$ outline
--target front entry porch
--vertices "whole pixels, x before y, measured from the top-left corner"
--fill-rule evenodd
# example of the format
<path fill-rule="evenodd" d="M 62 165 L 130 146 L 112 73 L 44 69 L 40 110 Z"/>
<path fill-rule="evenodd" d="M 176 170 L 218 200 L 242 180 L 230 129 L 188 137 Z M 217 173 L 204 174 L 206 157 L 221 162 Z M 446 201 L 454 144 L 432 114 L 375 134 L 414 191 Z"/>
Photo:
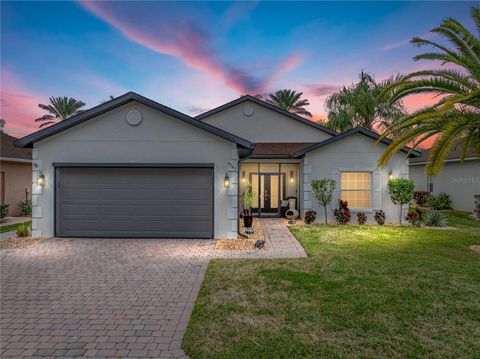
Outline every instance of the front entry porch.
<path fill-rule="evenodd" d="M 289 200 L 294 200 L 292 203 L 296 210 L 299 210 L 299 182 L 299 170 L 300 164 L 298 161 L 294 162 L 271 162 L 247 161 L 240 164 L 240 193 L 242 196 L 248 184 L 251 183 L 254 194 L 254 202 L 252 209 L 254 216 L 263 217 L 281 217 L 289 207 Z"/>

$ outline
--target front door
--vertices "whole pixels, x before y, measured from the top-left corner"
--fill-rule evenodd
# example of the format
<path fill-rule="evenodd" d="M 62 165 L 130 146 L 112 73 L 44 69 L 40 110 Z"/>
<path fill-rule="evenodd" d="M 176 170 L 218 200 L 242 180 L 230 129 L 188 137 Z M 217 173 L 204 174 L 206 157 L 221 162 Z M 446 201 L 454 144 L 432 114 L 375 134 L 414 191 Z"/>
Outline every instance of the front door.
<path fill-rule="evenodd" d="M 251 181 L 254 193 L 254 211 L 260 215 L 263 214 L 278 214 L 279 210 L 280 202 L 283 197 L 284 185 L 284 174 L 263 174 L 251 173 Z"/>

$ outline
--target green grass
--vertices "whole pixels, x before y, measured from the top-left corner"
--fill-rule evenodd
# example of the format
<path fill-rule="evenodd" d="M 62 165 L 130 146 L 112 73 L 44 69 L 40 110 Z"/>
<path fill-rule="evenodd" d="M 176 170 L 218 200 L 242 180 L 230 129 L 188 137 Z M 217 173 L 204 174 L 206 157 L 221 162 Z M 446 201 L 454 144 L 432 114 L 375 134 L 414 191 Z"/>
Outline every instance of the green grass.
<path fill-rule="evenodd" d="M 10 231 L 14 231 L 19 227 L 17 226 L 22 225 L 25 223 L 29 223 L 30 227 L 31 225 L 31 221 L 27 221 L 22 223 L 11 224 L 7 225 L 1 224 L 0 229 L 0 233 L 8 232 Z"/>
<path fill-rule="evenodd" d="M 458 212 L 449 212 L 448 216 L 454 229 L 436 229 L 390 226 L 357 226 L 319 225 L 295 227 L 291 230 L 306 248 L 310 258 L 291 260 L 215 260 L 210 263 L 184 339 L 184 349 L 193 358 L 476 358 L 480 355 L 480 255 L 468 248 L 473 244 L 480 244 L 480 224 Z"/>

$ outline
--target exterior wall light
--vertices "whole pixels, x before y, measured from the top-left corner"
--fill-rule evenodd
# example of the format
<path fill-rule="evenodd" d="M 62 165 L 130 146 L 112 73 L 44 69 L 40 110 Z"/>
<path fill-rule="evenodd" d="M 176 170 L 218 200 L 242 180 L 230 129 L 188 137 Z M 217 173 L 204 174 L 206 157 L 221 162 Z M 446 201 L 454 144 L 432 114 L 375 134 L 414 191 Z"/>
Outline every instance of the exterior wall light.
<path fill-rule="evenodd" d="M 226 174 L 224 180 L 224 184 L 225 188 L 228 188 L 230 185 L 230 179 L 228 175 L 229 174 Z"/>
<path fill-rule="evenodd" d="M 44 172 L 40 172 L 37 178 L 37 185 L 43 187 L 45 184 L 45 177 L 43 173 Z"/>
<path fill-rule="evenodd" d="M 294 181 L 294 172 L 292 169 L 290 172 L 290 182 L 293 183 Z"/>
<path fill-rule="evenodd" d="M 244 169 L 242 172 L 242 182 L 243 184 L 246 180 L 246 173 Z"/>
<path fill-rule="evenodd" d="M 388 173 L 388 176 L 391 181 L 394 177 L 393 178 L 393 173 L 391 169 L 390 169 Z"/>

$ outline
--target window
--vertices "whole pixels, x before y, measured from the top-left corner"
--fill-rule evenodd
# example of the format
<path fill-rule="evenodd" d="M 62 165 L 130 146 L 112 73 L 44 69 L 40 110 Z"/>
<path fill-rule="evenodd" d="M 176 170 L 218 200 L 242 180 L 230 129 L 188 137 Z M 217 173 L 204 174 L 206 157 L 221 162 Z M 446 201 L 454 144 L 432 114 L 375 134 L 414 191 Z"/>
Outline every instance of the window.
<path fill-rule="evenodd" d="M 341 172 L 341 199 L 348 202 L 349 208 L 354 209 L 367 209 L 372 208 L 371 204 L 372 190 L 372 172 Z"/>

